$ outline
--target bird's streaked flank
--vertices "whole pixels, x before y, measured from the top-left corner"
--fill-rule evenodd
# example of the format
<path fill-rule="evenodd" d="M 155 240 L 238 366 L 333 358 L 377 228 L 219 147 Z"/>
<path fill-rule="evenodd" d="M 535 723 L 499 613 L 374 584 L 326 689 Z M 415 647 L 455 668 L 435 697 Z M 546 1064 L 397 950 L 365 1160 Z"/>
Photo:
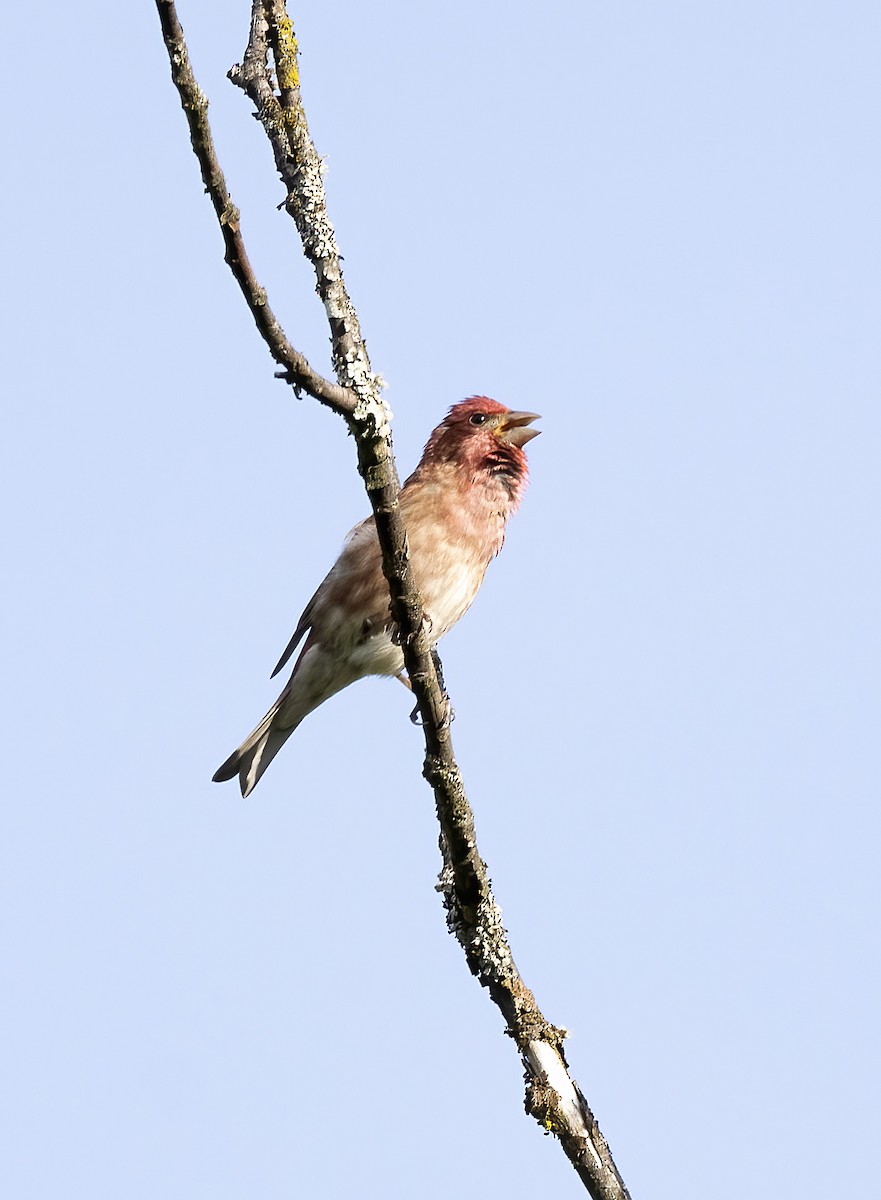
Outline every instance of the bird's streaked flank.
<path fill-rule="evenodd" d="M 507 520 L 517 509 L 529 478 L 524 445 L 540 432 L 529 427 L 538 414 L 512 411 L 488 397 L 473 397 L 454 406 L 429 439 L 417 468 L 401 488 L 400 505 L 407 532 L 411 566 L 434 644 L 460 619 L 476 597 L 490 561 L 502 548 Z M 370 517 L 352 529 L 336 562 L 308 604 L 273 674 L 285 667 L 302 638 L 306 638 L 286 687 L 258 726 L 212 777 L 217 783 L 238 776 L 243 796 L 249 795 L 282 745 L 309 713 L 352 682 L 369 675 L 398 676 L 405 683 L 403 651 L 394 643 L 388 592 L 374 520 Z"/>

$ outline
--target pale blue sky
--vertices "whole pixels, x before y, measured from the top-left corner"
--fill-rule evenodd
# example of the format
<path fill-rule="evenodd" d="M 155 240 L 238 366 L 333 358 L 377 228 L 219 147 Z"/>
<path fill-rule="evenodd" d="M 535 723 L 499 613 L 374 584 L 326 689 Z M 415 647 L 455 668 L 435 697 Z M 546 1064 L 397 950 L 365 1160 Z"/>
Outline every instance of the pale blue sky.
<path fill-rule="evenodd" d="M 573 1030 L 568 1055 L 636 1199 L 855 1195 L 874 1177 L 881 1095 L 879 942 L 881 289 L 878 52 L 881 10 L 867 2 L 744 4 L 327 4 L 295 3 L 305 95 L 348 275 L 376 367 L 388 380 L 402 475 L 449 404 L 476 391 L 543 414 L 543 436 L 529 446 L 533 483 L 474 609 L 442 646 L 458 753 L 517 960 L 550 1019 Z M 209 776 L 276 697 L 268 676 L 303 606 L 366 505 L 342 424 L 281 386 L 229 274 L 170 77 L 152 3 L 61 6 L 39 32 L 10 12 L 3 187 L 7 449 L 3 475 L 6 800 L 0 856 L 4 1030 L 0 1148 L 5 1193 L 17 1200 L 345 1197 L 581 1195 L 563 1155 L 522 1113 L 521 1069 L 496 1013 L 447 934 L 436 891 L 436 823 L 405 691 L 389 680 L 360 683 L 307 719 L 248 802 Z M 327 334 L 260 130 L 224 74 L 245 47 L 248 4 L 181 0 L 180 13 L 255 266 L 293 341 L 326 367 Z"/>

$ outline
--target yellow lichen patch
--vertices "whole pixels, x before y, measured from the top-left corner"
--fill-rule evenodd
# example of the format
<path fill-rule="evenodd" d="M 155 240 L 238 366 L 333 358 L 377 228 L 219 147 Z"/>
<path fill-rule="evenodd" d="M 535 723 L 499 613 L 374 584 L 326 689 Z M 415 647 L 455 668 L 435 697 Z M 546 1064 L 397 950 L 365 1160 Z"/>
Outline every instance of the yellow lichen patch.
<path fill-rule="evenodd" d="M 298 65 L 298 44 L 292 23 L 286 13 L 278 22 L 278 49 L 276 67 L 279 86 L 283 89 L 298 89 L 300 85 Z"/>

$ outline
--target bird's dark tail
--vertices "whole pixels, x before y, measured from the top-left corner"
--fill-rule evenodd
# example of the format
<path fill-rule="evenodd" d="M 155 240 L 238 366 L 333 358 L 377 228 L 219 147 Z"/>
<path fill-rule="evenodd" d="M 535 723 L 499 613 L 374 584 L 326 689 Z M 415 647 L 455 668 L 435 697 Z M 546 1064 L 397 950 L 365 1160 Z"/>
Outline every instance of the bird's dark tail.
<path fill-rule="evenodd" d="M 225 782 L 238 775 L 243 797 L 248 797 L 275 756 L 300 722 L 284 728 L 277 727 L 276 721 L 281 703 L 281 696 L 256 728 L 242 744 L 218 769 L 212 777 L 214 782 Z"/>

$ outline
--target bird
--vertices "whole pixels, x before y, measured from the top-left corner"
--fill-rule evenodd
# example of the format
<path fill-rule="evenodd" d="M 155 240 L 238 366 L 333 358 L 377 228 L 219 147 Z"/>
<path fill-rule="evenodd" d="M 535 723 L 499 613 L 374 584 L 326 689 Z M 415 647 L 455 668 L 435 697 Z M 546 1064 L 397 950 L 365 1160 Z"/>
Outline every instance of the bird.
<path fill-rule="evenodd" d="M 539 414 L 512 410 L 486 396 L 473 396 L 452 406 L 443 421 L 432 431 L 418 465 L 402 486 L 398 499 L 407 537 L 411 567 L 434 646 L 456 623 L 475 600 L 489 563 L 502 549 L 507 521 L 519 507 L 529 477 L 524 446 L 541 431 L 530 427 Z M 374 518 L 370 516 L 351 530 L 338 558 L 306 607 L 271 677 L 280 672 L 306 637 L 287 684 L 262 721 L 212 776 L 217 783 L 238 777 L 243 798 L 250 794 L 284 743 L 309 713 L 356 680 L 372 675 L 397 677 L 409 687 L 390 609 L 390 600 Z"/>

